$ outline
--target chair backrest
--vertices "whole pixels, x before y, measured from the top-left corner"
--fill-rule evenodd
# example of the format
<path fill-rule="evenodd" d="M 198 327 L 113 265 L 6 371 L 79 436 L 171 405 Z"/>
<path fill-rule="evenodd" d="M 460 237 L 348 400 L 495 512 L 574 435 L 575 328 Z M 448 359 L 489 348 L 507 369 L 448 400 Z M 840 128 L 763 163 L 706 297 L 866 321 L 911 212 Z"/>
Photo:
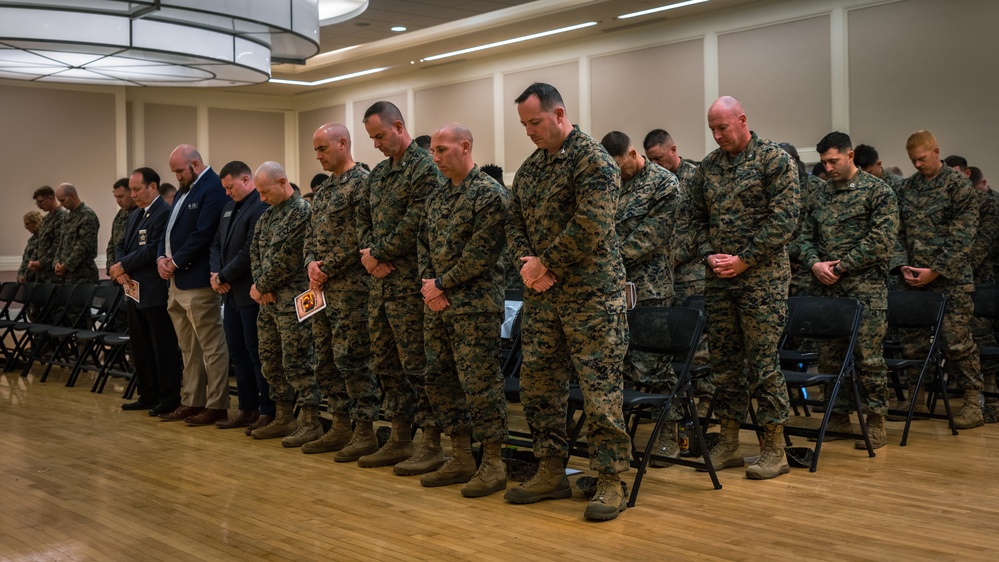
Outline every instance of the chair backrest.
<path fill-rule="evenodd" d="M 698 309 L 677 307 L 637 307 L 628 313 L 630 344 L 631 349 L 643 352 L 675 356 L 679 359 L 691 353 L 697 346 L 704 325 L 704 315 Z"/>
<path fill-rule="evenodd" d="M 975 290 L 972 295 L 974 307 L 974 315 L 985 318 L 995 319 L 997 316 L 997 298 L 999 298 L 999 285 L 987 285 L 983 286 L 976 286 Z"/>
<path fill-rule="evenodd" d="M 94 290 L 91 296 L 89 308 L 90 315 L 89 322 L 85 329 L 96 330 L 101 327 L 105 326 L 112 327 L 109 323 L 114 317 L 118 308 L 121 306 L 121 297 L 123 293 L 120 285 L 98 285 Z"/>
<path fill-rule="evenodd" d="M 703 295 L 690 295 L 683 300 L 682 307 L 687 308 L 692 308 L 703 311 L 705 307 L 705 299 Z"/>
<path fill-rule="evenodd" d="M 54 291 L 48 303 L 36 319 L 31 321 L 38 324 L 59 324 L 68 311 L 71 300 L 77 289 L 77 284 L 62 284 L 54 287 Z"/>
<path fill-rule="evenodd" d="M 796 296 L 788 298 L 788 319 L 785 329 L 785 335 L 794 338 L 831 339 L 850 338 L 858 328 L 862 305 L 856 299 L 839 297 Z"/>
<path fill-rule="evenodd" d="M 65 311 L 62 318 L 58 322 L 63 326 L 74 328 L 83 328 L 91 322 L 91 314 L 92 296 L 97 286 L 93 284 L 79 284 L 67 303 Z"/>
<path fill-rule="evenodd" d="M 9 315 L 8 311 L 18 293 L 20 286 L 20 284 L 16 282 L 4 282 L 0 287 L 0 319 L 9 319 Z"/>
<path fill-rule="evenodd" d="M 946 304 L 946 298 L 942 293 L 930 291 L 915 291 L 904 290 L 900 291 L 888 291 L 888 303 L 886 319 L 889 328 L 913 329 L 936 329 L 942 322 Z"/>
<path fill-rule="evenodd" d="M 25 283 L 21 301 L 23 305 L 22 311 L 18 316 L 19 321 L 29 319 L 28 314 L 32 314 L 31 321 L 35 321 L 36 317 L 41 318 L 45 313 L 56 289 L 56 285 L 51 283 Z"/>

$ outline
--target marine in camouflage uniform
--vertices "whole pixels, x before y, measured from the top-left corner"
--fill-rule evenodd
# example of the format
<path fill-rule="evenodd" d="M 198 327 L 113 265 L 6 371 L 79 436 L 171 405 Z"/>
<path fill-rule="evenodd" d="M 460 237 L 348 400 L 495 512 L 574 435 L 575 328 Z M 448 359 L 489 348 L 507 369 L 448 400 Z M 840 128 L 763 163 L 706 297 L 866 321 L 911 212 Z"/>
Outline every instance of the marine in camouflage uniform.
<path fill-rule="evenodd" d="M 932 134 L 921 130 L 910 137 L 907 147 L 910 157 L 920 171 L 907 178 L 897 194 L 900 219 L 900 237 L 905 254 L 896 256 L 891 271 L 902 276 L 902 289 L 938 291 L 947 297 L 947 305 L 941 331 L 942 351 L 950 370 L 950 380 L 964 390 L 965 399 L 961 414 L 954 419 L 958 429 L 968 429 L 984 424 L 978 397 L 983 386 L 978 350 L 969 328 L 973 310 L 971 295 L 974 288 L 970 251 L 973 246 L 978 226 L 979 203 L 969 180 L 961 173 L 943 165 L 939 157 L 939 149 Z"/>
<path fill-rule="evenodd" d="M 57 248 L 60 241 L 64 221 L 69 217 L 69 211 L 64 207 L 58 206 L 55 210 L 46 214 L 38 233 L 37 251 L 33 260 L 39 261 L 40 269 L 36 273 L 36 281 L 40 283 L 49 282 L 57 282 L 61 279 L 56 277 L 53 269 Z"/>
<path fill-rule="evenodd" d="M 889 394 L 887 373 L 882 348 L 886 330 L 887 290 L 885 279 L 898 231 L 898 213 L 894 192 L 884 182 L 857 168 L 849 157 L 851 147 L 849 137 L 841 133 L 830 133 L 817 147 L 832 178 L 811 195 L 811 210 L 805 214 L 797 241 L 803 266 L 816 278 L 816 296 L 857 298 L 863 306 L 860 328 L 855 349 L 857 372 L 856 376 L 873 443 L 876 448 L 884 444 L 883 418 L 887 414 Z M 831 410 L 839 426 L 830 421 L 829 430 L 851 432 L 848 414 L 855 410 L 850 387 L 843 386 Z M 819 370 L 825 373 L 836 372 L 847 342 L 834 341 L 821 343 Z M 832 278 L 824 277 L 826 267 L 831 268 Z"/>
<path fill-rule="evenodd" d="M 475 165 L 459 185 L 447 180 L 428 198 L 418 237 L 420 279 L 439 279 L 439 285 L 450 304 L 439 312 L 425 311 L 424 321 L 427 361 L 427 393 L 436 416 L 447 434 L 468 433 L 483 442 L 502 442 L 507 438 L 506 407 L 500 363 L 500 336 L 504 307 L 503 272 L 498 258 L 505 247 L 505 231 L 509 212 L 507 191 Z"/>
<path fill-rule="evenodd" d="M 370 347 L 368 332 L 368 301 L 371 282 L 359 259 L 359 246 L 356 231 L 356 211 L 369 173 L 356 163 L 341 175 L 332 175 L 316 188 L 312 206 L 311 228 L 304 247 L 304 264 L 321 261 L 320 270 L 329 277 L 322 287 L 326 303 L 325 318 L 317 317 L 312 327 L 316 343 L 316 376 L 321 394 L 326 397 L 331 414 L 348 416 L 352 420 L 374 421 L 378 419 L 379 403 L 377 383 L 368 366 Z"/>
<path fill-rule="evenodd" d="M 36 282 L 39 278 L 38 273 L 29 269 L 28 266 L 29 261 L 35 260 L 39 250 L 38 246 L 39 236 L 37 232 L 31 234 L 26 244 L 22 257 L 22 261 L 17 272 L 16 277 L 17 281 L 21 283 L 28 282 Z"/>
<path fill-rule="evenodd" d="M 130 214 L 133 209 L 119 209 L 114 218 L 112 224 L 111 234 L 106 251 L 107 258 L 106 263 L 108 268 L 118 261 L 115 255 L 115 249 L 119 241 L 124 237 L 125 231 Z"/>
<path fill-rule="evenodd" d="M 996 284 L 995 267 L 995 256 L 999 235 L 999 202 L 994 191 L 982 191 L 976 187 L 975 197 L 979 204 L 979 219 L 975 238 L 969 255 L 973 271 L 973 280 L 976 287 Z M 993 319 L 976 316 L 972 316 L 970 325 L 977 347 L 995 347 L 997 344 L 993 327 Z M 995 378 L 999 363 L 995 358 L 980 358 L 984 389 L 992 392 L 996 391 Z M 993 403 L 997 400 L 987 396 L 986 402 Z"/>
<path fill-rule="evenodd" d="M 294 400 L 297 392 L 299 405 L 303 407 L 319 405 L 319 396 L 315 377 L 312 370 L 313 346 L 310 320 L 299 322 L 296 315 L 294 298 L 308 288 L 308 280 L 305 273 L 302 248 L 309 227 L 310 213 L 309 204 L 297 193 L 293 193 L 288 199 L 266 210 L 256 223 L 251 248 L 251 270 L 256 290 L 263 294 L 274 294 L 275 302 L 261 304 L 257 320 L 259 355 L 263 374 L 269 385 L 271 397 L 276 401 L 283 402 Z"/>
<path fill-rule="evenodd" d="M 78 206 L 69 212 L 59 227 L 59 240 L 57 248 L 53 256 L 54 263 L 60 263 L 66 268 L 66 273 L 58 278 L 66 283 L 89 284 L 96 284 L 99 278 L 99 274 L 95 261 L 97 254 L 97 240 L 99 228 L 99 220 L 95 212 L 81 201 Z"/>
<path fill-rule="evenodd" d="M 700 254 L 712 269 L 705 282 L 705 310 L 707 317 L 707 338 L 711 352 L 712 382 L 716 385 L 715 411 L 722 424 L 722 438 L 710 454 L 715 468 L 738 467 L 744 463 L 739 453 L 739 424 L 747 417 L 751 397 L 757 400 L 757 419 L 766 428 L 760 459 L 746 470 L 748 478 L 771 478 L 789 471 L 783 449 L 783 427 L 789 415 L 789 400 L 785 380 L 780 370 L 777 345 L 787 319 L 787 300 L 790 272 L 787 245 L 797 224 L 799 209 L 799 179 L 796 163 L 776 144 L 749 131 L 742 105 L 732 97 L 722 97 L 712 104 L 707 119 L 720 148 L 710 153 L 699 165 L 697 176 L 690 186 L 691 218 Z"/>

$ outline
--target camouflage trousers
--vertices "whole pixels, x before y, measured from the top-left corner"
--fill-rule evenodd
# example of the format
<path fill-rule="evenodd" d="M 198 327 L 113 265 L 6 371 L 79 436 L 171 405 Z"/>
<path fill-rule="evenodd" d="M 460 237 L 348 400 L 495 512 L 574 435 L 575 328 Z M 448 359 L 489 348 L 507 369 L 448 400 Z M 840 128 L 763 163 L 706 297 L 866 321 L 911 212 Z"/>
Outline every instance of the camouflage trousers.
<path fill-rule="evenodd" d="M 947 300 L 941 330 L 941 343 L 940 348 L 949 370 L 949 380 L 961 389 L 982 391 L 983 387 L 983 380 L 978 349 L 970 327 L 973 316 L 973 304 L 969 285 L 947 286 L 925 289 L 916 289 L 907 285 L 901 290 L 933 290 L 943 293 Z M 901 334 L 905 357 L 916 357 L 925 356 L 929 341 L 913 340 L 913 333 L 903 330 Z M 915 374 L 909 381 L 915 384 Z"/>
<path fill-rule="evenodd" d="M 262 305 L 257 318 L 258 338 L 258 351 L 263 375 L 269 385 L 271 398 L 276 401 L 285 401 L 294 400 L 297 392 L 299 406 L 318 405 L 320 400 L 315 376 L 312 369 L 313 351 L 313 343 L 310 319 L 300 323 L 296 316 L 293 300 L 294 292 L 287 294 L 280 292 L 275 303 Z"/>
<path fill-rule="evenodd" d="M 483 313 L 457 314 L 446 308 L 443 312 L 425 311 L 424 319 L 427 365 L 425 389 L 436 416 L 446 434 L 469 433 L 480 442 L 501 442 L 506 440 L 508 433 L 503 377 L 500 368 L 500 329 L 503 319 L 503 313 Z"/>
<path fill-rule="evenodd" d="M 628 342 L 628 331 L 624 297 L 622 293 L 590 301 L 552 301 L 544 296 L 526 296 L 523 307 L 522 341 L 524 358 L 521 373 L 521 396 L 524 412 L 534 438 L 534 452 L 537 457 L 566 457 L 568 453 L 567 418 L 569 381 L 572 373 L 576 374 L 583 395 L 590 468 L 601 473 L 617 473 L 630 469 L 631 441 L 624 427 L 622 365 Z"/>
<path fill-rule="evenodd" d="M 387 298 L 372 296 L 369 301 L 368 318 L 371 352 L 370 368 L 383 388 L 383 411 L 385 418 L 391 421 L 397 420 L 412 423 L 419 427 L 439 427 L 434 418 L 424 388 L 426 365 L 423 333 L 423 320 L 424 304 L 419 293 L 405 297 Z"/>
<path fill-rule="evenodd" d="M 377 381 L 369 368 L 370 344 L 368 335 L 367 292 L 343 292 L 323 291 L 327 306 L 323 312 L 313 317 L 312 327 L 315 349 L 314 371 L 320 394 L 328 403 L 328 411 L 333 414 L 346 415 L 353 420 L 374 421 L 378 419 L 380 402 Z"/>
<path fill-rule="evenodd" d="M 839 292 L 821 291 L 829 296 L 856 298 L 863 306 L 857 341 L 854 352 L 856 370 L 855 375 L 858 385 L 864 414 L 872 414 L 887 415 L 889 397 L 888 374 L 883 355 L 883 344 L 887 330 L 886 303 L 886 295 L 846 294 Z M 838 373 L 845 352 L 847 341 L 821 341 L 819 345 L 819 371 L 823 373 Z M 856 410 L 849 381 L 844 379 L 832 409 L 835 413 L 851 413 Z"/>
<path fill-rule="evenodd" d="M 626 380 L 646 386 L 652 392 L 666 394 L 672 391 L 677 382 L 677 376 L 672 366 L 672 357 L 638 351 L 629 349 L 625 356 L 623 366 L 623 375 Z M 643 307 L 669 306 L 669 299 L 645 299 L 638 302 L 636 306 Z M 673 421 L 681 419 L 682 411 L 676 400 L 666 419 Z"/>
<path fill-rule="evenodd" d="M 717 387 L 714 405 L 718 419 L 746 420 L 751 398 L 757 399 L 757 417 L 761 424 L 784 425 L 788 418 L 790 406 L 786 384 L 779 367 L 778 343 L 787 319 L 786 289 L 782 291 L 771 285 L 719 289 L 708 287 L 705 296 L 706 329 L 708 344 L 711 350 L 712 383 Z"/>

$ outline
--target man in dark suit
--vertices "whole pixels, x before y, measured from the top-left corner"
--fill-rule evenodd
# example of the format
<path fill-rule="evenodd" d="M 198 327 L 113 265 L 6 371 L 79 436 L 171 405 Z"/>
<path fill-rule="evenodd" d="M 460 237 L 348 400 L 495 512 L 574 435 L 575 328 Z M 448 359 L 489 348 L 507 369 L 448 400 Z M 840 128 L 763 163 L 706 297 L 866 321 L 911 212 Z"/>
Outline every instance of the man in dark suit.
<path fill-rule="evenodd" d="M 181 404 L 175 411 L 161 415 L 164 420 L 183 420 L 191 425 L 209 425 L 228 417 L 229 395 L 228 382 L 229 356 L 222 324 L 220 296 L 210 285 L 209 249 L 218 227 L 223 208 L 228 200 L 217 174 L 203 162 L 202 155 L 191 145 L 180 145 L 170 155 L 169 164 L 177 179 L 179 187 L 163 239 L 159 245 L 158 272 L 162 278 L 170 281 L 168 309 L 177 334 L 184 360 L 184 371 Z"/>
<path fill-rule="evenodd" d="M 173 411 L 180 404 L 181 359 L 174 327 L 167 311 L 168 282 L 159 276 L 156 265 L 157 248 L 164 234 L 171 208 L 158 194 L 159 175 L 152 169 L 143 167 L 135 170 L 128 180 L 129 191 L 137 207 L 129 216 L 124 235 L 114 251 L 119 260 L 110 266 L 108 274 L 120 284 L 135 282 L 139 283 L 139 302 L 127 298 L 130 343 L 135 364 L 139 399 L 135 402 L 123 404 L 122 410 L 148 409 L 151 417 Z"/>
<path fill-rule="evenodd" d="M 238 411 L 227 418 L 216 422 L 215 426 L 224 429 L 250 427 L 249 431 L 272 422 L 275 411 L 275 403 L 269 396 L 267 383 L 262 374 L 258 351 L 257 320 L 259 306 L 249 295 L 253 281 L 250 269 L 250 250 L 255 224 L 268 205 L 261 200 L 253 182 L 251 169 L 242 161 L 231 161 L 220 170 L 221 183 L 232 200 L 224 207 L 217 232 L 210 248 L 211 287 L 222 296 L 224 308 L 223 320 L 228 348 L 236 379 L 238 402 Z"/>

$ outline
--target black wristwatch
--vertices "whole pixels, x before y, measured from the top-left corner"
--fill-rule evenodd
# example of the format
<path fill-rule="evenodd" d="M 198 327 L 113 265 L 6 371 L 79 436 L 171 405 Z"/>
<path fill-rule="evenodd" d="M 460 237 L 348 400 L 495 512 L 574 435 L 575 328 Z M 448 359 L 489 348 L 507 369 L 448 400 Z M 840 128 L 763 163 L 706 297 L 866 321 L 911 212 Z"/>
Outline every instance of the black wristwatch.
<path fill-rule="evenodd" d="M 435 278 L 434 283 L 435 287 L 440 290 L 443 291 L 444 289 L 443 285 L 442 280 L 439 276 L 438 278 Z"/>
<path fill-rule="evenodd" d="M 841 276 L 845 274 L 846 272 L 841 268 L 840 268 L 839 264 L 837 264 L 833 266 L 832 271 L 836 276 Z"/>

